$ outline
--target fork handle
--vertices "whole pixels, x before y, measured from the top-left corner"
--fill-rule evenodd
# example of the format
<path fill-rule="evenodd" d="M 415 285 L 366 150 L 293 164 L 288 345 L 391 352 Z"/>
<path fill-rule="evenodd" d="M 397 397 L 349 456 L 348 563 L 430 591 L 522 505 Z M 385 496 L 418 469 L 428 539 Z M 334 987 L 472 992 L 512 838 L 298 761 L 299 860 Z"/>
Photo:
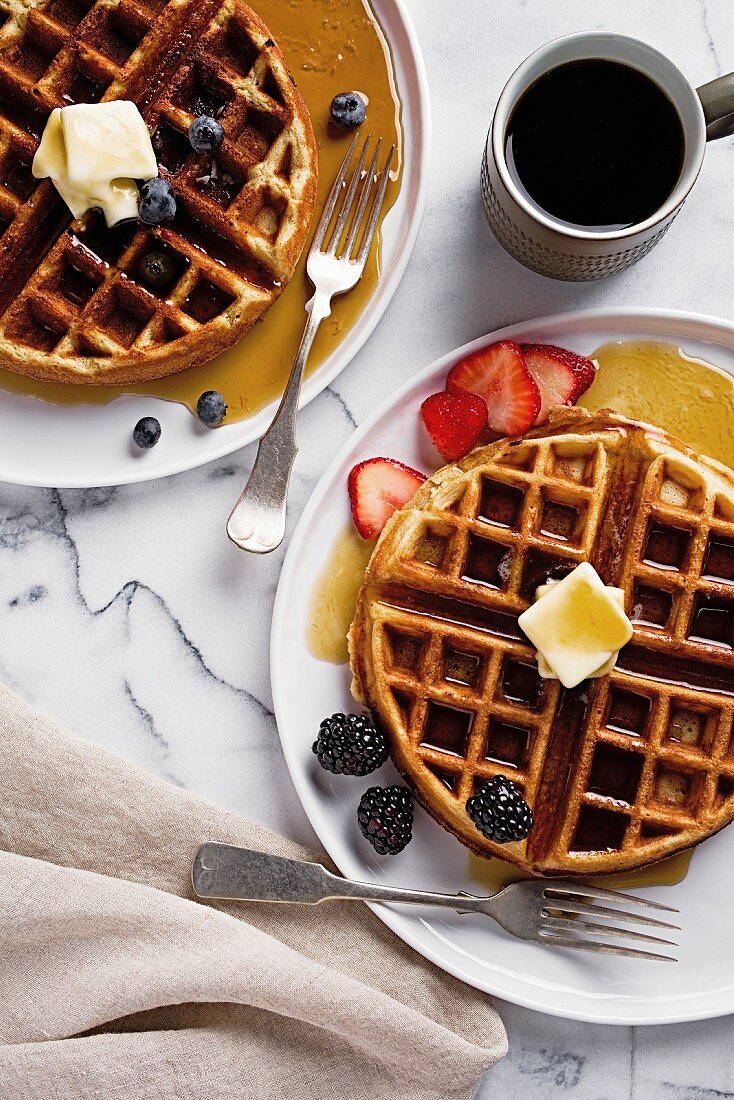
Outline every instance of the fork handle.
<path fill-rule="evenodd" d="M 285 536 L 287 494 L 292 469 L 298 451 L 296 435 L 296 421 L 305 366 L 316 334 L 321 323 L 331 313 L 331 298 L 317 291 L 306 305 L 307 322 L 281 402 L 270 426 L 260 440 L 255 461 L 247 483 L 228 519 L 227 533 L 231 541 L 240 548 L 255 553 L 270 553 L 279 546 Z"/>
<path fill-rule="evenodd" d="M 215 842 L 210 842 L 201 846 L 195 857 L 192 869 L 192 882 L 196 894 L 201 897 L 232 900 L 311 904 L 332 900 L 355 900 L 418 904 L 447 907 L 462 912 L 477 911 L 486 900 L 468 895 L 454 895 L 407 889 L 346 879 L 332 873 L 318 863 L 298 860 Z"/>

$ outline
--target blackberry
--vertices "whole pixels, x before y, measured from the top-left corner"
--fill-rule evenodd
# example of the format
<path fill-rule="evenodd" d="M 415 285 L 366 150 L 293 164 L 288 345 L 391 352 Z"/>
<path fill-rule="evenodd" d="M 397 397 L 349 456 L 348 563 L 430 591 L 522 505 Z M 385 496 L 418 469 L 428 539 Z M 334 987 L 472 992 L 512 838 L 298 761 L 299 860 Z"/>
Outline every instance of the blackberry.
<path fill-rule="evenodd" d="M 322 721 L 317 737 L 311 749 L 317 757 L 322 768 L 336 774 L 364 776 L 379 768 L 388 758 L 388 747 L 385 735 L 375 728 L 368 717 L 352 714 L 337 713 Z"/>
<path fill-rule="evenodd" d="M 380 787 L 375 786 L 368 789 L 361 798 L 357 813 L 358 826 L 363 836 L 368 840 L 379 855 L 394 855 L 403 850 L 412 839 L 413 811 L 412 797 L 408 789 L 401 786 Z"/>
<path fill-rule="evenodd" d="M 466 809 L 468 814 L 481 833 L 488 839 L 497 843 L 504 843 L 523 840 L 533 827 L 534 821 L 531 809 L 522 796 L 521 788 L 510 779 L 498 774 L 482 785 L 476 794 L 467 800 Z"/>

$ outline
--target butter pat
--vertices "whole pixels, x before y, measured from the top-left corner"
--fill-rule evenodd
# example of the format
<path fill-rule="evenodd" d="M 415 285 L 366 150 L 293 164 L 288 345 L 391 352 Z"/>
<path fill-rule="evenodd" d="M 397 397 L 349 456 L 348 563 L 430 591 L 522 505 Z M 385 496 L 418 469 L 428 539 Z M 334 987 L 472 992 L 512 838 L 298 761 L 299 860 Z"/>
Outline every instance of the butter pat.
<path fill-rule="evenodd" d="M 542 679 L 559 679 L 541 653 L 537 652 L 537 659 L 538 673 Z M 594 672 L 589 675 L 591 679 L 600 678 L 612 671 L 616 663 L 618 651 L 615 651 L 610 658 L 606 661 Z M 623 611 L 624 609 L 624 589 L 606 586 L 606 590 Z M 536 600 L 547 594 L 558 581 L 550 581 L 546 584 L 536 588 Z"/>
<path fill-rule="evenodd" d="M 591 676 L 600 675 L 603 667 L 615 662 L 618 652 L 632 637 L 632 625 L 623 610 L 619 590 L 607 589 L 590 563 L 582 563 L 560 582 L 545 586 L 542 597 L 519 617 L 519 624 L 555 677 L 567 688 L 572 688 Z"/>
<path fill-rule="evenodd" d="M 135 180 L 157 177 L 157 165 L 147 127 L 136 106 L 129 101 L 113 101 L 97 104 L 80 104 L 54 110 L 49 118 L 33 161 L 32 171 L 36 178 L 50 177 L 75 218 L 95 207 L 102 208 L 108 227 L 137 216 L 139 194 Z"/>
<path fill-rule="evenodd" d="M 146 180 L 158 175 L 157 164 L 149 133 L 137 106 L 129 101 L 112 101 L 96 104 L 79 104 L 60 109 L 67 162 L 67 178 L 72 185 L 84 187 L 91 181 L 108 181 L 123 178 Z"/>

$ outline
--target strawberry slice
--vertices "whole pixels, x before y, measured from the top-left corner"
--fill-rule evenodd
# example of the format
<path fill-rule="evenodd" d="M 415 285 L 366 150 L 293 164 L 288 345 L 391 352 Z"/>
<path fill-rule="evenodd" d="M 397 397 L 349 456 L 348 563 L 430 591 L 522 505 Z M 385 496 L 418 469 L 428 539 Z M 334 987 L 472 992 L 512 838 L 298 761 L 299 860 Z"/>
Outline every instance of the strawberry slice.
<path fill-rule="evenodd" d="M 537 384 L 541 397 L 541 407 L 534 423 L 541 424 L 547 419 L 550 407 L 562 405 L 570 406 L 588 389 L 594 380 L 596 369 L 594 363 L 589 359 L 561 347 L 544 344 L 525 344 L 520 347 L 527 367 Z"/>
<path fill-rule="evenodd" d="M 448 374 L 446 388 L 449 393 L 467 392 L 476 394 L 484 398 L 488 411 L 488 424 L 492 430 L 504 435 L 518 435 L 530 428 L 539 412 L 541 404 L 538 388 L 525 363 L 518 344 L 512 341 L 504 340 L 488 346 L 459 361 Z"/>
<path fill-rule="evenodd" d="M 392 514 L 410 500 L 420 485 L 426 480 L 424 475 L 394 459 L 384 458 L 372 458 L 356 465 L 349 474 L 348 489 L 352 514 L 358 532 L 363 539 L 372 539 L 379 535 Z"/>
<path fill-rule="evenodd" d="M 442 392 L 431 395 L 421 405 L 421 416 L 430 437 L 436 448 L 445 460 L 450 461 L 462 458 L 473 449 L 487 424 L 487 406 L 483 398 L 473 393 L 452 393 Z"/>

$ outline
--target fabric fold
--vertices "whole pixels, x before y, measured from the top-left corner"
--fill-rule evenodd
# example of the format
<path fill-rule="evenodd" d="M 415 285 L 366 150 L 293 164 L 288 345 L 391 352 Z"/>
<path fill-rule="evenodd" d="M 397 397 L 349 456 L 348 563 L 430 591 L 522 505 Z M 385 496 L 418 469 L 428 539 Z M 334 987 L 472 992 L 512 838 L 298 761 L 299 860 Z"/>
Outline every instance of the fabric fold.
<path fill-rule="evenodd" d="M 220 840 L 305 859 L 314 855 L 265 828 L 154 778 L 102 749 L 79 741 L 4 688 L 0 688 L 0 939 L 4 962 L 0 975 L 0 1094 L 42 1100 L 210 1098 L 365 1097 L 416 1100 L 471 1096 L 482 1073 L 506 1052 L 503 1027 L 488 998 L 435 968 L 398 940 L 365 906 L 204 905 L 192 898 L 190 876 L 192 856 L 203 840 Z"/>

